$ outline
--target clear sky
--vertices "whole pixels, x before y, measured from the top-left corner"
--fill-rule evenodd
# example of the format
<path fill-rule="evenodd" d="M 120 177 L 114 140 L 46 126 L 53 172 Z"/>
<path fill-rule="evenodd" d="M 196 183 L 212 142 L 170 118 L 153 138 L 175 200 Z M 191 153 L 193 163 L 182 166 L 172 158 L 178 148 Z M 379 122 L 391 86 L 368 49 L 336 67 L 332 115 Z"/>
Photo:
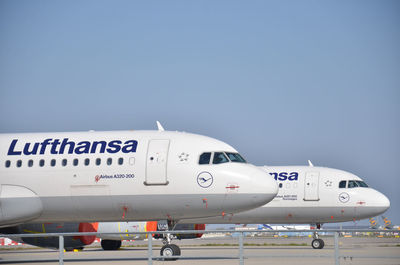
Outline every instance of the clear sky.
<path fill-rule="evenodd" d="M 400 225 L 400 1 L 390 1 L 192 1 L 0 1 L 0 132 L 23 132 L 137 129 L 156 129 L 155 121 L 160 120 L 166 129 L 191 132 L 211 136 L 231 144 L 252 163 L 259 165 L 304 165 L 310 158 L 315 165 L 337 168 L 352 172 L 389 197 L 392 204 L 387 216 Z"/>

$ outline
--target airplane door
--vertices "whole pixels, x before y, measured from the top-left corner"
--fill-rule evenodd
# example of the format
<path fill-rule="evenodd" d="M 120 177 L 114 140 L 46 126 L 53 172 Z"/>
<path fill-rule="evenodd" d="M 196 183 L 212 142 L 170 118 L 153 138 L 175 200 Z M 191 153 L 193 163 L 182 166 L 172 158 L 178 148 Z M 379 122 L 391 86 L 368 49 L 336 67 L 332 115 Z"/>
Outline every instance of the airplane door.
<path fill-rule="evenodd" d="M 319 172 L 307 172 L 306 174 L 304 186 L 305 187 L 304 192 L 304 201 L 318 201 L 319 199 Z"/>
<path fill-rule="evenodd" d="M 167 162 L 170 140 L 166 139 L 157 139 L 155 140 L 150 140 L 148 146 L 146 168 L 146 179 L 144 183 L 146 185 L 168 185 L 167 176 Z"/>

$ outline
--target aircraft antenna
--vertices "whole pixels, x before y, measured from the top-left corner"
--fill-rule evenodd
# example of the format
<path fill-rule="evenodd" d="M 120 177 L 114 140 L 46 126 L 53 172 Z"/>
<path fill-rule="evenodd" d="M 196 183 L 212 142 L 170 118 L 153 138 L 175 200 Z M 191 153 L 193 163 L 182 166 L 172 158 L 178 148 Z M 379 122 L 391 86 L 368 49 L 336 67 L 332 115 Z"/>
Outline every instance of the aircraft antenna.
<path fill-rule="evenodd" d="M 308 160 L 308 163 L 310 167 L 314 167 L 314 166 L 310 160 Z"/>
<path fill-rule="evenodd" d="M 158 131 L 164 131 L 164 129 L 160 122 L 158 121 L 156 121 L 157 125 Z"/>

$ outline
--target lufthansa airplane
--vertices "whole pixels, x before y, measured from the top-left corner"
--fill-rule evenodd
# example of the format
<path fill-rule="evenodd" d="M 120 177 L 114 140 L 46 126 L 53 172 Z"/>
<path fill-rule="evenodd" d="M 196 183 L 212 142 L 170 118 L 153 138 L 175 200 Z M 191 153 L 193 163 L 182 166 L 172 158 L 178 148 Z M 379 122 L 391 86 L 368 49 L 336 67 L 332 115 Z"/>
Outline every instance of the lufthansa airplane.
<path fill-rule="evenodd" d="M 240 213 L 219 217 L 189 220 L 182 220 L 182 223 L 202 223 L 209 224 L 226 223 L 255 224 L 259 223 L 278 224 L 315 224 L 319 230 L 323 223 L 330 223 L 352 221 L 368 218 L 379 215 L 386 211 L 390 206 L 390 201 L 385 195 L 370 187 L 359 177 L 351 173 L 344 171 L 330 168 L 320 167 L 314 167 L 309 160 L 309 166 L 287 166 L 271 167 L 265 166 L 261 168 L 271 176 L 277 180 L 279 187 L 278 195 L 269 203 L 261 207 Z M 324 244 L 323 240 L 318 238 L 317 231 L 314 235 L 314 239 L 311 244 L 313 248 L 323 248 Z"/>
<path fill-rule="evenodd" d="M 225 215 L 258 207 L 267 203 L 276 196 L 278 189 L 276 181 L 264 171 L 246 162 L 237 151 L 228 144 L 212 138 L 188 133 L 165 131 L 159 123 L 159 131 L 131 131 L 39 133 L 0 134 L 0 227 L 7 227 L 25 223 L 116 221 L 167 220 L 172 223 L 185 218 L 195 218 Z M 231 186 L 237 187 L 232 191 Z"/>

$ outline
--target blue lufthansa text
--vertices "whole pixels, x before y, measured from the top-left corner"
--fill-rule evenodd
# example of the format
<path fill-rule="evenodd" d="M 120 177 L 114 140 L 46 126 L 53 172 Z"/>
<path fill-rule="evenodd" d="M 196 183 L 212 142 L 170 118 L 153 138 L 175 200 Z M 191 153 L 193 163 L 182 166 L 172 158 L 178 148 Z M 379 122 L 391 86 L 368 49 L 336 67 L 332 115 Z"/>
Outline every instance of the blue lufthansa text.
<path fill-rule="evenodd" d="M 83 154 L 106 153 L 114 154 L 119 152 L 128 153 L 136 152 L 138 142 L 135 140 L 120 141 L 122 140 L 102 141 L 81 141 L 76 143 L 68 138 L 60 139 L 54 139 L 50 138 L 44 140 L 41 142 L 19 144 L 17 139 L 12 140 L 8 150 L 8 155 L 44 155 L 46 152 L 52 154 Z"/>
<path fill-rule="evenodd" d="M 288 180 L 289 181 L 294 181 L 298 180 L 298 172 L 289 172 L 291 173 L 285 172 L 281 172 L 279 173 L 275 172 L 271 172 L 270 175 L 274 177 L 275 180 L 284 181 Z"/>

